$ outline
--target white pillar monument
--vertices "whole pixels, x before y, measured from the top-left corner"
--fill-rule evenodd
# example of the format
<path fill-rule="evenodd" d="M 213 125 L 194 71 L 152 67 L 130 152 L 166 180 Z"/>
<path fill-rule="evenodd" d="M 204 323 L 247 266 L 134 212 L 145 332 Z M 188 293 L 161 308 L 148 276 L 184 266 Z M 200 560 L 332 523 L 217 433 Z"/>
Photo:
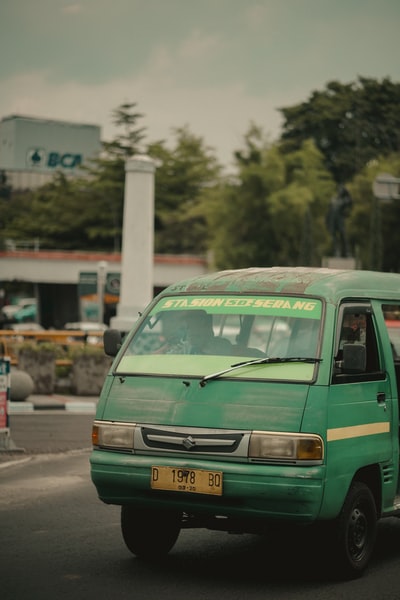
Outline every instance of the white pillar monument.
<path fill-rule="evenodd" d="M 120 298 L 116 316 L 111 319 L 110 326 L 123 332 L 129 331 L 143 310 L 153 297 L 154 275 L 154 193 L 155 163 L 149 156 L 137 155 L 126 160 L 125 169 L 125 185 L 122 242 L 120 290 Z"/>

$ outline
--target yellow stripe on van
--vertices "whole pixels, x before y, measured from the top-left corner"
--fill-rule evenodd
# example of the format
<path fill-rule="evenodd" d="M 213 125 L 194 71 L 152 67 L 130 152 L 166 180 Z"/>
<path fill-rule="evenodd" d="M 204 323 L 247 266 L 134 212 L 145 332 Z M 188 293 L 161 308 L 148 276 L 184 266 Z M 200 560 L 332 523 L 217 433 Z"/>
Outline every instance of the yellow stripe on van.
<path fill-rule="evenodd" d="M 327 432 L 327 441 L 334 441 L 365 436 L 370 435 L 374 435 L 384 433 L 388 433 L 390 430 L 390 423 L 386 422 L 378 422 L 374 423 L 330 429 Z"/>

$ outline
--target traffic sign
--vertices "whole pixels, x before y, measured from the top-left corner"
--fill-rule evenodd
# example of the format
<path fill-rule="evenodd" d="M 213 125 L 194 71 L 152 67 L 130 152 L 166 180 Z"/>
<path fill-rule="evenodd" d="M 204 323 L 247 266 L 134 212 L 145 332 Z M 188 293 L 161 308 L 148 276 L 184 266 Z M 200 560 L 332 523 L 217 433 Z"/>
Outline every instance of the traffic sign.
<path fill-rule="evenodd" d="M 373 192 L 375 197 L 383 201 L 389 201 L 395 199 L 400 199 L 400 179 L 395 177 L 390 174 L 384 173 L 378 175 L 374 181 L 373 186 Z"/>

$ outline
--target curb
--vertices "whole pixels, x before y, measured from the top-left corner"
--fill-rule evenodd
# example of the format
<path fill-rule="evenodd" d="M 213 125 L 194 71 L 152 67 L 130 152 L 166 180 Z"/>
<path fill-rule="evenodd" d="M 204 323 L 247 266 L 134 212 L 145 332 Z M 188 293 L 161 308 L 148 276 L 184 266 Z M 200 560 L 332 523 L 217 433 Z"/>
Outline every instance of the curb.
<path fill-rule="evenodd" d="M 8 415 L 29 414 L 51 410 L 52 411 L 64 411 L 68 413 L 78 413 L 95 414 L 97 405 L 97 402 L 83 401 L 73 401 L 52 403 L 51 401 L 48 403 L 36 403 L 24 401 L 25 402 L 16 402 L 8 401 Z"/>
<path fill-rule="evenodd" d="M 23 457 L 19 458 L 19 457 L 14 458 L 10 458 L 11 459 L 3 462 L 0 462 L 0 470 L 3 469 L 7 468 L 11 466 L 23 464 L 31 460 L 33 456 L 29 456 L 27 457 Z M 8 454 L 13 454 L 12 450 L 11 452 L 8 452 Z M 8 455 L 7 458 L 9 458 L 10 457 Z"/>
<path fill-rule="evenodd" d="M 79 412 L 84 412 L 92 414 L 95 414 L 97 406 L 98 405 L 94 402 L 70 402 L 65 405 L 65 408 L 66 412 L 70 412 L 74 413 Z"/>

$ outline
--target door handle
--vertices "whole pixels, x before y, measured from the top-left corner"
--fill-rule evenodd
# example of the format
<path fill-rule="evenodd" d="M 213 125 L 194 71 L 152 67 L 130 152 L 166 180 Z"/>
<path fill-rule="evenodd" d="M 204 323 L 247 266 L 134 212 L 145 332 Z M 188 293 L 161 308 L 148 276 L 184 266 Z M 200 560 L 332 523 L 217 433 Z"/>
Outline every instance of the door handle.
<path fill-rule="evenodd" d="M 377 395 L 377 400 L 378 404 L 383 405 L 385 405 L 386 401 L 386 396 L 385 392 L 378 392 Z"/>

